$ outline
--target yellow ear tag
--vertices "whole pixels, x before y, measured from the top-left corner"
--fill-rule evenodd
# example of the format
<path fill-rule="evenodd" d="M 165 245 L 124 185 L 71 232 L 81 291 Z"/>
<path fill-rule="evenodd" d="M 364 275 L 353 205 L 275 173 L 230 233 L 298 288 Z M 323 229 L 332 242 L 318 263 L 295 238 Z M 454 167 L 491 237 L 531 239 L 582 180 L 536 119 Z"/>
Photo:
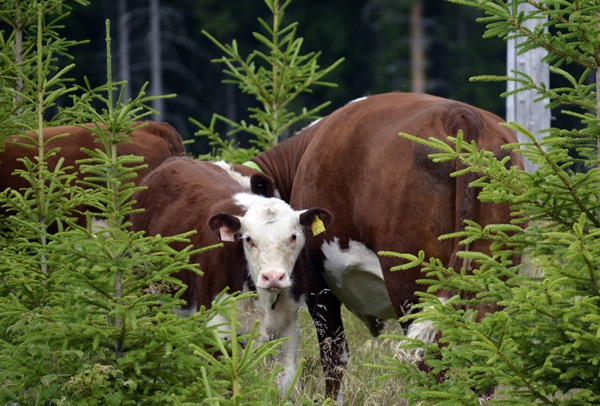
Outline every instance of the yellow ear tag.
<path fill-rule="evenodd" d="M 314 236 L 315 236 L 324 232 L 325 232 L 325 226 L 322 220 L 317 216 L 316 215 L 312 223 L 311 228 L 313 235 Z"/>

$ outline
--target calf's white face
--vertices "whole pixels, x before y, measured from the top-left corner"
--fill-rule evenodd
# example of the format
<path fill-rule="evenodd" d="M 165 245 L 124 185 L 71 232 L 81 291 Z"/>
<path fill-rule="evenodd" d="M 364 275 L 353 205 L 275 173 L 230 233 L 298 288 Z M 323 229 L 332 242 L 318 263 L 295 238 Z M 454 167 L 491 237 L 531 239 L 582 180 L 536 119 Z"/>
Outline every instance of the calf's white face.
<path fill-rule="evenodd" d="M 318 208 L 299 211 L 295 211 L 286 203 L 276 198 L 268 198 L 251 194 L 242 193 L 234 195 L 234 202 L 247 212 L 242 216 L 237 216 L 227 213 L 219 213 L 211 217 L 209 225 L 222 241 L 234 241 L 237 237 L 242 241 L 250 275 L 258 290 L 278 291 L 289 288 L 292 282 L 291 276 L 294 265 L 306 241 L 305 231 L 316 234 L 331 221 L 332 216 L 328 211 Z"/>

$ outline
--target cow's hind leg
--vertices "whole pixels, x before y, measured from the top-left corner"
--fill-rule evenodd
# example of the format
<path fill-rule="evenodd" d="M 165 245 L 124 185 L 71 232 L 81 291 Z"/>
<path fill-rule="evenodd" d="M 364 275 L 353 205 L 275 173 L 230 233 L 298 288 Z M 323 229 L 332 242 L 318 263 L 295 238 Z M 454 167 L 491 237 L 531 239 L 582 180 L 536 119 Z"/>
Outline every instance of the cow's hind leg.
<path fill-rule="evenodd" d="M 320 354 L 325 378 L 326 390 L 326 396 L 331 398 L 341 405 L 343 402 L 342 380 L 348 365 L 349 357 L 347 342 L 345 336 L 341 313 L 341 304 L 328 289 L 325 289 L 317 293 L 311 293 L 307 299 L 307 306 L 315 324 L 320 350 Z"/>

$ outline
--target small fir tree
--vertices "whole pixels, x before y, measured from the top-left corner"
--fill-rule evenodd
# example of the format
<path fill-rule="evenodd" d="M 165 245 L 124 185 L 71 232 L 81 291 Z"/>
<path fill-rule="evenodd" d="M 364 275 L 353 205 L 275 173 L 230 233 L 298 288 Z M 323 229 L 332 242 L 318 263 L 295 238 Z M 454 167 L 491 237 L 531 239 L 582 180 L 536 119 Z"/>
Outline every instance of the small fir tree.
<path fill-rule="evenodd" d="M 0 31 L 0 121 L 2 125 L 0 129 L 0 150 L 2 150 L 4 138 L 39 122 L 36 109 L 37 91 L 36 80 L 42 74 L 45 78 L 52 73 L 54 82 L 54 90 L 62 89 L 55 96 L 61 95 L 74 90 L 74 86 L 66 86 L 68 81 L 65 74 L 73 67 L 72 63 L 61 69 L 57 63 L 57 58 L 72 59 L 68 50 L 85 41 L 75 41 L 64 38 L 58 33 L 63 27 L 60 22 L 68 15 L 72 4 L 89 5 L 89 0 L 49 0 L 43 1 L 4 0 L 0 9 L 0 19 L 9 29 Z M 44 32 L 38 35 L 40 9 L 44 11 Z M 41 48 L 37 43 L 41 39 L 45 42 Z M 47 109 L 52 107 L 54 103 L 47 103 Z M 40 61 L 44 61 L 45 66 L 40 66 Z"/>
<path fill-rule="evenodd" d="M 492 156 L 463 141 L 460 133 L 452 146 L 431 139 L 424 141 L 404 135 L 438 150 L 431 158 L 436 161 L 459 160 L 467 166 L 464 171 L 481 175 L 471 186 L 479 189 L 479 200 L 512 204 L 515 224 L 481 227 L 471 221 L 459 234 L 465 245 L 478 238 L 492 242 L 492 255 L 463 251 L 460 256 L 477 262 L 479 269 L 472 274 L 444 267 L 439 260 L 397 253 L 384 253 L 407 261 L 397 271 L 418 266 L 427 277 L 428 292 L 421 295 L 420 312 L 406 317 L 417 320 L 430 320 L 441 330 L 444 346 L 426 345 L 426 362 L 433 367 L 432 373 L 419 372 L 415 366 L 389 359 L 390 376 L 411 378 L 404 395 L 412 402 L 441 405 L 478 404 L 486 388 L 497 386 L 497 392 L 487 404 L 519 404 L 592 405 L 600 403 L 600 220 L 600 172 L 598 166 L 600 63 L 600 4 L 597 0 L 572 2 L 556 1 L 450 0 L 456 3 L 481 9 L 486 15 L 479 20 L 487 24 L 486 36 L 517 37 L 524 39 L 519 52 L 541 46 L 548 51 L 547 62 L 554 77 L 562 79 L 568 85 L 557 87 L 535 82 L 516 70 L 511 77 L 481 76 L 472 80 L 513 80 L 521 85 L 515 92 L 532 89 L 538 92 L 540 99 L 549 98 L 550 106 L 579 119 L 582 127 L 571 129 L 550 128 L 541 143 L 524 126 L 509 122 L 509 127 L 526 135 L 529 141 L 518 146 L 520 152 L 539 167 L 533 174 L 506 167 Z M 479 323 L 474 322 L 474 314 L 465 306 L 495 302 L 502 306 L 502 311 L 488 315 Z M 444 306 L 431 293 L 440 289 L 468 292 L 475 299 L 466 300 L 457 295 Z M 542 17 L 549 22 L 530 31 L 522 25 L 523 21 Z M 514 254 L 522 254 L 531 269 L 522 270 L 508 259 Z M 533 9 L 526 13 L 518 12 L 519 3 L 528 3 Z M 433 374 L 444 372 L 447 379 L 439 385 Z M 400 346 L 406 348 L 423 347 L 423 342 L 412 342 Z M 587 170 L 575 173 L 572 168 L 582 166 Z"/>
<path fill-rule="evenodd" d="M 231 44 L 223 44 L 207 32 L 203 32 L 225 55 L 213 61 L 225 65 L 224 74 L 229 77 L 223 83 L 234 84 L 244 93 L 253 96 L 256 102 L 256 106 L 248 108 L 248 121 L 242 120 L 238 122 L 218 114 L 214 114 L 208 126 L 192 119 L 200 128 L 195 135 L 207 137 L 214 151 L 202 159 L 222 159 L 230 163 L 243 163 L 258 153 L 276 145 L 280 137 L 303 121 L 318 118 L 317 114 L 330 103 L 326 102 L 310 109 L 305 107 L 297 108 L 294 104 L 301 95 L 311 92 L 313 86 L 336 86 L 331 83 L 323 81 L 322 78 L 342 63 L 343 57 L 322 70 L 318 64 L 319 52 L 312 52 L 302 55 L 301 50 L 303 39 L 297 36 L 297 22 L 283 27 L 284 13 L 292 0 L 287 0 L 282 4 L 277 0 L 264 0 L 273 16 L 273 20 L 271 26 L 261 18 L 257 19 L 266 33 L 253 32 L 259 46 L 265 47 L 266 51 L 254 50 L 245 57 L 241 54 L 234 39 Z M 220 123 L 225 124 L 229 129 L 224 138 L 218 133 L 216 127 Z M 243 148 L 234 136 L 240 137 L 250 144 L 250 148 Z"/>

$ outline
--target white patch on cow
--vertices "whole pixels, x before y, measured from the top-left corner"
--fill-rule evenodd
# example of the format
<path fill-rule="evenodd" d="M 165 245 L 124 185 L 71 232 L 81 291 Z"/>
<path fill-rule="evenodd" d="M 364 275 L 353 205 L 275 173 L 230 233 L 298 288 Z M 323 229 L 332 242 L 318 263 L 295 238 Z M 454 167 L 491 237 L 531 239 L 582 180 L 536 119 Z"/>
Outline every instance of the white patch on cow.
<path fill-rule="evenodd" d="M 343 406 L 344 402 L 343 384 L 341 384 L 338 392 L 337 397 L 335 400 L 336 402 L 339 406 Z"/>
<path fill-rule="evenodd" d="M 249 297 L 251 298 L 240 299 L 236 300 L 236 321 L 240 324 L 237 328 L 238 334 L 242 335 L 249 334 L 254 326 L 255 321 L 262 319 L 261 309 L 257 306 L 255 298 Z M 211 327 L 213 326 L 217 327 L 219 334 L 223 340 L 228 340 L 231 336 L 231 329 L 230 322 L 224 315 L 217 313 L 208 321 L 207 325 Z M 223 293 L 214 298 L 213 302 L 213 306 L 218 303 L 227 300 L 230 296 L 229 294 Z M 241 293 L 248 293 L 250 290 L 245 282 Z"/>
<path fill-rule="evenodd" d="M 299 324 L 297 316 L 298 311 L 304 299 L 297 301 L 289 296 L 289 290 L 283 290 L 278 293 L 268 292 L 257 298 L 242 299 L 236 302 L 237 308 L 236 319 L 240 326 L 238 330 L 238 334 L 249 334 L 254 326 L 255 321 L 259 319 L 259 335 L 258 344 L 263 344 L 273 339 L 286 338 L 276 359 L 284 370 L 277 376 L 277 384 L 282 394 L 287 392 L 291 385 L 297 370 L 297 352 L 299 332 Z M 220 336 L 225 340 L 230 339 L 231 334 L 230 323 L 224 316 L 217 314 L 208 322 L 209 326 L 217 326 Z M 219 296 L 219 300 L 224 300 L 228 295 L 224 294 Z M 245 283 L 243 292 L 249 291 Z"/>
<path fill-rule="evenodd" d="M 238 172 L 234 170 L 231 165 L 224 161 L 219 161 L 215 162 L 212 162 L 216 165 L 220 167 L 227 172 L 230 177 L 244 188 L 245 191 L 251 192 L 251 188 L 250 177 L 244 176 Z"/>
<path fill-rule="evenodd" d="M 355 103 L 367 99 L 367 96 L 365 96 L 349 101 L 347 104 Z"/>
<path fill-rule="evenodd" d="M 109 226 L 108 222 L 106 220 L 93 216 L 91 222 L 91 227 L 94 239 L 100 236 L 101 236 L 105 238 L 109 238 L 109 231 L 108 233 Z"/>
<path fill-rule="evenodd" d="M 187 318 L 196 313 L 196 311 L 195 306 L 191 306 L 187 309 L 175 309 L 174 308 L 173 313 L 181 317 Z"/>
<path fill-rule="evenodd" d="M 309 124 L 309 125 L 304 128 L 309 128 L 313 126 L 322 120 L 322 118 L 319 118 L 315 120 L 310 123 Z"/>
<path fill-rule="evenodd" d="M 234 170 L 233 166 L 224 161 L 218 161 L 213 163 L 218 166 L 225 170 L 233 180 L 242 186 L 246 192 L 251 193 L 251 182 L 249 176 L 245 176 L 238 172 Z M 282 199 L 279 191 L 276 188 L 274 191 L 274 196 L 279 199 Z"/>
<path fill-rule="evenodd" d="M 420 340 L 426 344 L 430 344 L 434 343 L 437 334 L 437 330 L 429 319 L 424 321 L 414 322 L 408 327 L 406 334 L 407 338 Z M 399 349 L 397 355 L 400 360 L 411 363 L 417 363 L 423 361 L 424 357 L 424 348 L 417 348 L 415 349 Z M 438 298 L 442 304 L 445 304 L 449 299 L 445 297 Z M 407 342 L 401 341 L 399 345 L 405 344 Z"/>
<path fill-rule="evenodd" d="M 325 256 L 324 266 L 325 270 L 324 278 L 332 292 L 344 305 L 367 325 L 372 332 L 374 327 L 372 323 L 374 318 L 389 319 L 397 317 L 386 288 L 380 263 L 376 254 L 362 243 L 351 240 L 347 249 L 342 249 L 339 244 L 339 240 L 336 236 L 332 242 L 324 242 L 321 248 Z"/>

